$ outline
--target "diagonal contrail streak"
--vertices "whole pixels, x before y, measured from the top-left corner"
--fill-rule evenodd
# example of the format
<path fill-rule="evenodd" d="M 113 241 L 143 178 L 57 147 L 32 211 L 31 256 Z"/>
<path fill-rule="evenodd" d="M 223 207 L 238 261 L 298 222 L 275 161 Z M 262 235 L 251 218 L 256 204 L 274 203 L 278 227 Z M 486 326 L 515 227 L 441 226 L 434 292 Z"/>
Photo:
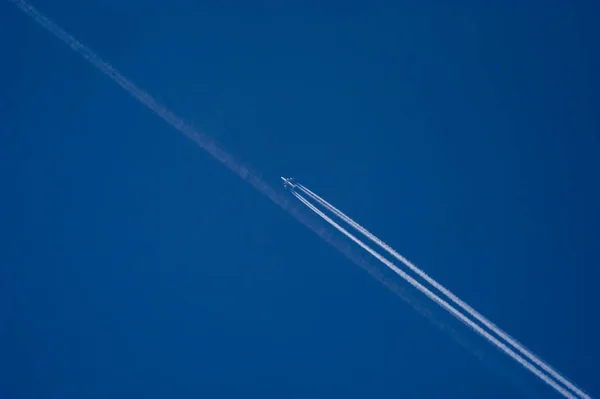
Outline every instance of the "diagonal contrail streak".
<path fill-rule="evenodd" d="M 102 59 L 95 53 L 61 28 L 26 1 L 22 0 L 8 0 L 50 33 L 64 43 L 90 63 L 94 67 L 109 78 L 172 127 L 193 141 L 213 157 L 305 226 L 355 264 L 363 269 L 376 280 L 414 308 L 418 312 L 439 328 L 454 338 L 458 343 L 471 351 L 478 358 L 484 361 L 483 355 L 458 333 L 451 328 L 432 316 L 428 308 L 421 305 L 399 286 L 366 260 L 355 248 L 342 241 L 321 223 L 319 218 L 315 217 L 312 212 L 308 213 L 289 200 L 289 196 L 276 190 L 257 173 L 237 160 L 217 144 L 213 138 L 197 130 L 156 100 L 149 94 L 136 86 L 111 65 Z"/>
<path fill-rule="evenodd" d="M 384 276 L 349 246 L 339 240 L 310 214 L 302 211 L 268 183 L 257 173 L 233 157 L 209 136 L 197 130 L 156 100 L 150 95 L 132 83 L 116 69 L 53 22 L 26 1 L 22 0 L 8 0 L 37 23 L 81 56 L 102 73 L 108 77 L 155 114 L 182 134 L 192 140 L 214 158 L 232 171 L 308 228 L 354 263 L 366 270 L 369 274 L 402 298 L 441 329 L 448 331 L 440 322 L 433 319 L 426 309 L 419 306 L 406 295 L 399 287 Z"/>
<path fill-rule="evenodd" d="M 571 399 L 576 399 L 576 396 L 541 371 L 532 364 L 502 342 L 478 325 L 455 308 L 405 272 L 364 243 L 334 221 L 296 192 L 292 190 L 292 194 L 308 207 L 350 239 L 372 255 L 410 284 L 428 297 L 476 332 L 493 344 L 543 381 L 565 397 Z"/>
<path fill-rule="evenodd" d="M 519 342 L 458 297 L 419 268 L 405 257 L 398 253 L 388 245 L 327 201 L 301 184 L 297 183 L 297 187 L 307 195 L 337 216 L 345 222 L 353 227 L 377 244 L 438 290 L 470 315 L 512 346 L 532 362 L 580 396 L 586 399 L 592 398 L 576 386 L 545 362 L 534 354 Z"/>

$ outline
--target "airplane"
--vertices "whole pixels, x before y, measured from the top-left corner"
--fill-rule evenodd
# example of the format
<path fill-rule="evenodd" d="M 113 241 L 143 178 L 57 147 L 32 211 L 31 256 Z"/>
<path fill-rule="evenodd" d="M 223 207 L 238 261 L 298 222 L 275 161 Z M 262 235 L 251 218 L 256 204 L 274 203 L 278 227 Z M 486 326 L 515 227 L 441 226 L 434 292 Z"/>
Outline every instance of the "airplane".
<path fill-rule="evenodd" d="M 293 183 L 294 178 L 287 178 L 281 177 L 284 183 L 284 188 L 288 189 L 293 190 L 296 188 L 296 184 Z"/>

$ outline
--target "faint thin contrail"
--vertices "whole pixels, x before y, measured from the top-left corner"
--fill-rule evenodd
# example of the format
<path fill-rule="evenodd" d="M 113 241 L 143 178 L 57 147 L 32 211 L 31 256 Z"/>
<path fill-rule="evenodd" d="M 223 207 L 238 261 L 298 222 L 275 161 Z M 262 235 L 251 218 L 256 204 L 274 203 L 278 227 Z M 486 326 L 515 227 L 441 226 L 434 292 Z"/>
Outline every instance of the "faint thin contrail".
<path fill-rule="evenodd" d="M 434 318 L 426 307 L 422 306 L 403 289 L 384 275 L 379 269 L 371 264 L 353 247 L 342 241 L 321 223 L 319 218 L 299 207 L 289 197 L 276 190 L 257 173 L 237 160 L 215 142 L 213 138 L 197 130 L 156 100 L 152 96 L 136 86 L 115 68 L 44 15 L 26 1 L 22 0 L 8 0 L 30 17 L 37 23 L 80 55 L 93 66 L 120 86 L 129 94 L 182 134 L 192 140 L 209 154 L 276 204 L 305 226 L 311 230 L 327 243 L 335 248 L 348 259 L 366 271 L 374 278 L 411 306 L 440 329 L 448 333 L 460 344 L 471 350 L 476 357 L 482 359 L 482 354 L 475 349 L 455 331 L 438 320 Z"/>
<path fill-rule="evenodd" d="M 413 286 L 469 327 L 493 344 L 543 381 L 565 397 L 571 399 L 577 399 L 576 396 L 541 371 L 532 364 L 502 342 L 474 322 L 412 277 L 364 243 L 334 221 L 296 192 L 292 190 L 292 194 L 308 207 L 341 232 L 380 261 Z"/>
<path fill-rule="evenodd" d="M 297 183 L 297 187 L 320 204 L 350 225 L 384 249 L 393 256 L 399 260 L 410 269 L 446 296 L 453 302 L 473 317 L 511 345 L 531 361 L 577 394 L 586 399 L 592 398 L 568 380 L 555 370 L 548 364 L 534 354 L 523 345 L 458 297 L 419 268 L 410 261 L 363 227 L 327 201 L 301 184 Z"/>

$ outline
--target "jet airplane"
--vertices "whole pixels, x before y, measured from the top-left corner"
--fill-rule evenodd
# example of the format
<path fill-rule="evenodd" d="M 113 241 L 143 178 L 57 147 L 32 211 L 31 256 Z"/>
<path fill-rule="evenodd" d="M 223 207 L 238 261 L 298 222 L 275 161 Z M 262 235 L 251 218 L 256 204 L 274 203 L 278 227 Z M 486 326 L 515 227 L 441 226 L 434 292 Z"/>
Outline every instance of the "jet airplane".
<path fill-rule="evenodd" d="M 288 189 L 293 190 L 296 188 L 296 184 L 293 183 L 294 179 L 292 178 L 287 178 L 281 177 L 284 183 L 284 188 Z"/>

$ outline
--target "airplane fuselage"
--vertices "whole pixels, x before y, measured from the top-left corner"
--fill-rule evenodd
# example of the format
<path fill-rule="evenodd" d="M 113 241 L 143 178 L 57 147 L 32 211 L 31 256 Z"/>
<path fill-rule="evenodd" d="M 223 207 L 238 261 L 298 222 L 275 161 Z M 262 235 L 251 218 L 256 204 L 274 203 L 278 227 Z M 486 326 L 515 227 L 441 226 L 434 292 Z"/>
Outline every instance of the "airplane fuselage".
<path fill-rule="evenodd" d="M 296 188 L 296 184 L 293 183 L 293 178 L 287 178 L 281 177 L 281 178 L 284 183 L 284 188 L 291 190 L 293 190 Z"/>

